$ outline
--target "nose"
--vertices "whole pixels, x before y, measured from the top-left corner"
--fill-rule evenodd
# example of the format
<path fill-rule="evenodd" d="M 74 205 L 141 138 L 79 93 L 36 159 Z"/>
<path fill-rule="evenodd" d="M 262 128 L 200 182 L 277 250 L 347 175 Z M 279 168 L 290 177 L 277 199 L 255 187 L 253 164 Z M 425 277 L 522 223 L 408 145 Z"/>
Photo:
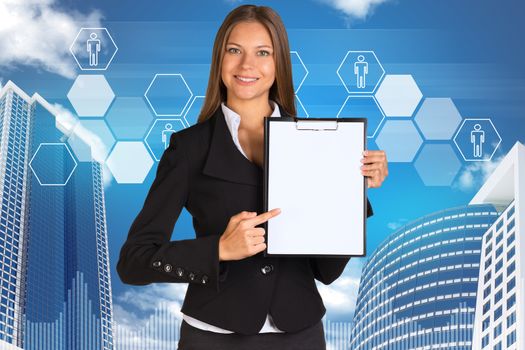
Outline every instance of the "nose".
<path fill-rule="evenodd" d="M 242 55 L 241 66 L 243 69 L 250 68 L 254 66 L 254 55 L 247 53 L 246 53 Z"/>

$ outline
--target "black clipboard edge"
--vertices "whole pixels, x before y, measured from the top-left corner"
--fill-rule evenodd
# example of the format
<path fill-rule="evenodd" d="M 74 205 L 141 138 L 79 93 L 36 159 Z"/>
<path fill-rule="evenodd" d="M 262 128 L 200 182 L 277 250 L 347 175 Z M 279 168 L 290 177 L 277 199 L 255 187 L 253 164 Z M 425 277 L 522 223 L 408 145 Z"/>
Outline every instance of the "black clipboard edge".
<path fill-rule="evenodd" d="M 326 121 L 349 122 L 360 122 L 364 123 L 363 138 L 364 142 L 363 149 L 367 151 L 367 118 L 308 118 L 286 117 L 274 118 L 276 117 L 264 117 L 264 164 L 263 195 L 263 212 L 267 212 L 269 210 L 268 206 L 269 202 L 268 197 L 269 165 L 269 140 L 270 122 L 286 122 L 309 121 Z M 310 254 L 271 254 L 267 252 L 268 247 L 266 246 L 264 253 L 264 257 L 298 257 L 321 258 L 338 258 L 365 257 L 367 254 L 366 234 L 367 224 L 367 213 L 368 209 L 367 200 L 368 196 L 367 191 L 367 177 L 363 176 L 364 197 L 363 205 L 364 209 L 363 214 L 363 239 L 364 249 L 363 254 L 359 255 L 354 254 L 344 255 Z M 268 244 L 268 223 L 267 221 L 263 223 L 263 227 L 265 230 L 265 243 Z"/>

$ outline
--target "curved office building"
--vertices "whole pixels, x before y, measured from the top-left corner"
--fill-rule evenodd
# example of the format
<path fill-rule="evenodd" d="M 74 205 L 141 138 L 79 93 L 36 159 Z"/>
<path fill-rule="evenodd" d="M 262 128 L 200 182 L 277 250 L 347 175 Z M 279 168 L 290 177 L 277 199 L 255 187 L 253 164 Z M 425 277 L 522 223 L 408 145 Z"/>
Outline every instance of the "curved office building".
<path fill-rule="evenodd" d="M 492 205 L 483 204 L 449 209 L 431 214 L 414 221 L 402 227 L 388 237 L 369 258 L 362 272 L 354 319 L 354 328 L 352 332 L 351 349 L 360 350 L 377 349 L 400 350 L 433 348 L 440 349 L 470 349 L 474 322 L 481 244 L 483 235 L 499 215 Z"/>

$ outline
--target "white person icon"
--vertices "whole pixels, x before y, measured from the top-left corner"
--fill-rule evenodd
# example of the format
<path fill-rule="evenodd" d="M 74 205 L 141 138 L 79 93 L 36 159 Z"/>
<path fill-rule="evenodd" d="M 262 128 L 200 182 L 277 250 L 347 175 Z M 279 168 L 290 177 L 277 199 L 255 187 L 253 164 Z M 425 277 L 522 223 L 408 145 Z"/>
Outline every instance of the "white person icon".
<path fill-rule="evenodd" d="M 471 140 L 470 140 L 473 145 L 473 156 L 476 158 L 481 158 L 483 153 L 483 145 L 485 141 L 485 132 L 481 129 L 481 125 L 479 124 L 475 124 L 470 134 L 471 134 Z"/>
<path fill-rule="evenodd" d="M 93 32 L 90 34 L 90 38 L 86 41 L 87 46 L 87 50 L 89 54 L 89 65 L 92 66 L 98 66 L 99 57 L 99 53 L 101 50 L 101 43 L 100 39 L 97 38 L 97 34 Z"/>

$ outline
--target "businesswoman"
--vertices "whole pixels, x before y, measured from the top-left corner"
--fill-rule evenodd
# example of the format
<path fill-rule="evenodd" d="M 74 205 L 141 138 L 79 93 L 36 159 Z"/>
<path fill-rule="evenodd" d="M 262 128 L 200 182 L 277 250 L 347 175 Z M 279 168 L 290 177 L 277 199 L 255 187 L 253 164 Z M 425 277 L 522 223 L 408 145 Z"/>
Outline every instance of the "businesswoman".
<path fill-rule="evenodd" d="M 315 279 L 329 285 L 341 275 L 349 259 L 343 258 L 263 257 L 265 246 L 262 224 L 280 213 L 279 209 L 263 212 L 262 182 L 263 178 L 263 120 L 264 116 L 287 117 L 296 115 L 288 40 L 284 26 L 278 15 L 268 7 L 245 5 L 235 9 L 226 17 L 215 38 L 209 82 L 198 124 L 173 134 L 158 166 L 156 177 L 149 191 L 142 209 L 132 224 L 126 241 L 121 250 L 117 270 L 124 283 L 142 285 L 157 282 L 176 282 L 189 283 L 182 309 L 183 317 L 179 345 L 180 350 L 219 349 L 326 349 L 321 320 L 326 310 L 316 287 Z M 379 187 L 388 173 L 384 151 L 369 151 L 363 156 L 362 174 L 368 177 L 369 187 Z M 183 206 L 192 214 L 196 239 L 170 241 L 173 228 Z"/>

